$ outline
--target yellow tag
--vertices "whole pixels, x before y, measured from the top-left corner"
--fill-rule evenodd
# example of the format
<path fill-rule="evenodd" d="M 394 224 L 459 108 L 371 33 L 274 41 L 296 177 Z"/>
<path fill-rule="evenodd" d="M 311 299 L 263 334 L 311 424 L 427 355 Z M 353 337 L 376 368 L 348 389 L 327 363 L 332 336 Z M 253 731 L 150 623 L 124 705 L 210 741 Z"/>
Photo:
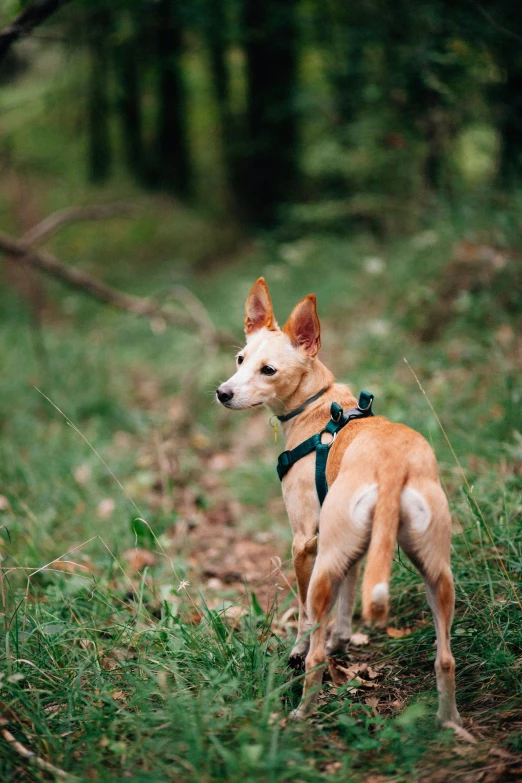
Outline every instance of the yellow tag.
<path fill-rule="evenodd" d="M 274 445 L 278 444 L 277 443 L 277 438 L 279 426 L 279 422 L 277 421 L 273 424 L 274 436 Z"/>

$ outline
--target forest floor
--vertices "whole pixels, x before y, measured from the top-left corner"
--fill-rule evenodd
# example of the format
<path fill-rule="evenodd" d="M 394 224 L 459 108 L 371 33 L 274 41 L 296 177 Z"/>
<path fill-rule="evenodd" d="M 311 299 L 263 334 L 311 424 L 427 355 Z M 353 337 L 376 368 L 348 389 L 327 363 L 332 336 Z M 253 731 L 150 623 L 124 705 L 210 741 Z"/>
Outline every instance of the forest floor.
<path fill-rule="evenodd" d="M 71 225 L 48 240 L 44 247 L 125 290 L 168 300 L 192 291 L 200 301 L 183 300 L 232 336 L 229 345 L 209 350 L 207 330 L 182 330 L 113 311 L 48 281 L 31 280 L 29 288 L 7 267 L 1 291 L 0 485 L 3 627 L 0 717 L 0 774 L 4 780 L 20 781 L 72 777 L 83 780 L 178 781 L 402 781 L 492 783 L 522 779 L 521 621 L 522 461 L 519 217 L 500 212 L 445 212 L 412 237 L 379 241 L 362 231 L 346 235 L 287 227 L 285 235 L 233 241 L 224 229 L 165 199 L 139 197 L 136 215 L 109 220 L 101 229 L 88 224 Z M 356 611 L 356 635 L 350 655 L 328 667 L 317 715 L 305 724 L 286 721 L 301 692 L 301 675 L 286 666 L 295 633 L 296 607 L 289 531 L 274 465 L 283 443 L 274 444 L 268 412 L 232 413 L 214 405 L 214 388 L 233 371 L 248 290 L 259 274 L 267 278 L 280 322 L 299 298 L 314 290 L 323 324 L 322 360 L 355 390 L 371 389 L 378 412 L 419 429 L 435 447 L 454 520 L 453 560 L 457 597 L 453 647 L 457 663 L 457 698 L 466 733 L 435 727 L 434 632 L 421 581 L 399 551 L 393 566 L 390 626 L 385 631 L 366 631 Z M 23 198 L 23 219 L 34 222 L 60 203 L 45 201 L 36 184 L 28 189 L 37 204 L 32 217 Z M 17 233 L 25 222 L 4 209 L 1 228 Z M 16 183 L 2 190 L 2 204 L 10 203 Z"/>

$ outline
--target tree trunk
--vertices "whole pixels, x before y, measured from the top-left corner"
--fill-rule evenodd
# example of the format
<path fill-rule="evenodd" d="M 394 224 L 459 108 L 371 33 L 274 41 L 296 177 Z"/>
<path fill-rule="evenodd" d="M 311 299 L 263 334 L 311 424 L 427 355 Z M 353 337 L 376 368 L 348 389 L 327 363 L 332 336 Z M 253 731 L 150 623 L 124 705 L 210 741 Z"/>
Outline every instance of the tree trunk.
<path fill-rule="evenodd" d="M 87 112 L 88 116 L 88 159 L 89 177 L 92 182 L 102 182 L 108 179 L 111 167 L 111 149 L 109 119 L 110 106 L 108 82 L 109 66 L 109 58 L 107 40 L 110 30 L 111 19 L 109 13 L 103 9 L 96 9 L 90 20 L 91 27 L 88 42 L 89 72 Z"/>
<path fill-rule="evenodd" d="M 182 52 L 182 34 L 176 0 L 159 0 L 156 6 L 157 22 L 156 46 L 158 66 L 157 85 L 158 108 L 156 149 L 158 184 L 186 199 L 190 194 L 192 177 L 187 128 L 186 96 L 181 64 Z"/>
<path fill-rule="evenodd" d="M 244 207 L 247 219 L 262 225 L 269 225 L 276 220 L 278 205 L 294 197 L 297 177 L 297 120 L 294 102 L 297 71 L 297 42 L 296 0 L 244 0 L 244 16 L 247 92 L 246 137 L 242 152 L 241 202 Z"/>
<path fill-rule="evenodd" d="M 499 125 L 501 144 L 499 173 L 502 186 L 510 189 L 522 184 L 522 56 L 519 48 L 515 49 L 510 46 L 511 54 L 509 58 L 504 55 L 504 63 L 505 79 L 498 92 L 499 102 L 500 121 Z"/>
<path fill-rule="evenodd" d="M 114 54 L 114 61 L 117 83 L 117 108 L 126 163 L 128 169 L 138 181 L 143 181 L 144 172 L 142 124 L 141 90 L 139 66 L 139 58 L 140 47 L 136 20 L 130 16 L 127 20 L 132 31 L 117 47 Z"/>

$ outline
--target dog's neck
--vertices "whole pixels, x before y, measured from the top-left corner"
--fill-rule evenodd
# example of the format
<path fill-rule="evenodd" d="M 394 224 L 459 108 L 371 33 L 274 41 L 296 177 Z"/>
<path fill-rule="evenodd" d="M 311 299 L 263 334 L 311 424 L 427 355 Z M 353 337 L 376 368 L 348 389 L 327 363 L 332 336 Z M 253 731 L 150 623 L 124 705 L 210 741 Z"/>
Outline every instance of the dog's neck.
<path fill-rule="evenodd" d="M 277 410 L 271 406 L 271 410 L 278 415 L 282 415 L 290 412 L 294 410 L 323 389 L 330 387 L 335 381 L 333 374 L 317 359 L 315 359 L 310 369 L 303 374 L 296 388 L 289 398 L 285 399 L 281 410 L 281 401 L 277 402 Z"/>

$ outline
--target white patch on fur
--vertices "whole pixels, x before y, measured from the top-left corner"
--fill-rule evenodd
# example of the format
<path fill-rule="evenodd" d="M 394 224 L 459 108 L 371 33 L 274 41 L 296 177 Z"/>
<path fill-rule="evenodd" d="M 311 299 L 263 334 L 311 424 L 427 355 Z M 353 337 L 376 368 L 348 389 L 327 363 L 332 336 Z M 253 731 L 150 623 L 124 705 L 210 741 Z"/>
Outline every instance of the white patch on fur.
<path fill-rule="evenodd" d="M 356 527 L 365 528 L 371 524 L 377 500 L 377 483 L 364 486 L 354 499 L 351 506 L 350 515 L 352 522 Z"/>
<path fill-rule="evenodd" d="M 388 588 L 388 584 L 386 582 L 382 582 L 375 585 L 372 591 L 371 597 L 372 603 L 376 606 L 386 606 L 388 599 L 389 592 Z"/>
<path fill-rule="evenodd" d="M 423 533 L 428 527 L 431 521 L 431 511 L 425 499 L 421 493 L 411 487 L 407 487 L 402 490 L 400 510 L 401 516 L 416 532 Z"/>

